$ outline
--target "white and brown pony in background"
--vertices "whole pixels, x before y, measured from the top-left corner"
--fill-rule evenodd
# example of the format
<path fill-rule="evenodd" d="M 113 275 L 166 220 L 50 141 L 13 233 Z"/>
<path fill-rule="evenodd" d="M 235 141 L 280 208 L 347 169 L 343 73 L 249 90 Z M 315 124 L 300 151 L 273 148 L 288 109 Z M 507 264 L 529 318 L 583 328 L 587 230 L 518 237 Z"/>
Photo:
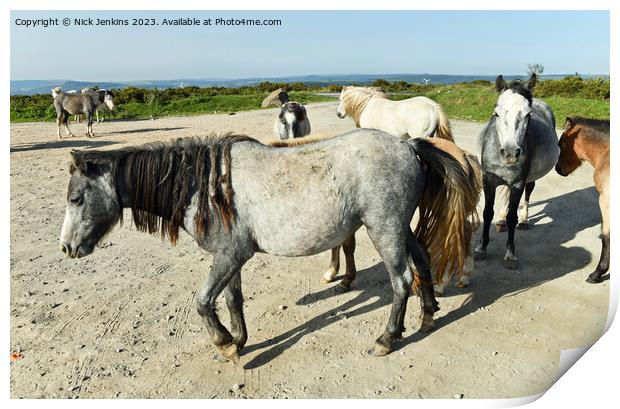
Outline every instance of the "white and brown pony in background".
<path fill-rule="evenodd" d="M 448 119 L 440 104 L 427 97 L 420 96 L 398 101 L 392 101 L 382 89 L 375 87 L 344 86 L 340 95 L 340 103 L 337 110 L 337 114 L 339 118 L 351 117 L 358 128 L 369 128 L 382 130 L 402 139 L 422 137 L 435 137 L 452 141 L 453 139 Z"/>

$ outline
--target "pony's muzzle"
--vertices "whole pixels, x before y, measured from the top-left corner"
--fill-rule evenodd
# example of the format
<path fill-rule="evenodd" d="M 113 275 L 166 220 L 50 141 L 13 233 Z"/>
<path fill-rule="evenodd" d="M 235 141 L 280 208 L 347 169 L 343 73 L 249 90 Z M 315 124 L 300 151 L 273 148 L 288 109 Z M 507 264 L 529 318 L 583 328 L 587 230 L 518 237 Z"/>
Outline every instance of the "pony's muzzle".
<path fill-rule="evenodd" d="M 506 163 L 513 163 L 517 162 L 520 155 L 521 155 L 522 151 L 520 148 L 516 147 L 514 148 L 501 148 L 500 151 L 500 156 L 502 160 Z"/>
<path fill-rule="evenodd" d="M 60 246 L 60 250 L 66 255 L 70 258 L 76 258 L 80 257 L 79 252 L 78 254 L 79 245 L 74 248 L 73 248 L 70 243 L 61 243 Z"/>
<path fill-rule="evenodd" d="M 339 118 L 341 119 L 345 118 L 345 115 L 340 113 L 341 112 L 337 112 L 338 119 Z"/>

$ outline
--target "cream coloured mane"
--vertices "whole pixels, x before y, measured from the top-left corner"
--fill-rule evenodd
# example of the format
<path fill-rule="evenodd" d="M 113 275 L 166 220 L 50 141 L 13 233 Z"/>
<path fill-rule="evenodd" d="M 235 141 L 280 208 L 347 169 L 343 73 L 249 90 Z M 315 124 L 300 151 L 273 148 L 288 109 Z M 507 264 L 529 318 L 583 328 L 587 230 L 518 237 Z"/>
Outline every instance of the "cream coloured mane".
<path fill-rule="evenodd" d="M 340 98 L 344 105 L 345 112 L 353 119 L 358 128 L 361 114 L 363 112 L 371 98 L 377 98 L 388 99 L 388 95 L 380 87 L 361 87 L 349 86 L 343 88 Z"/>

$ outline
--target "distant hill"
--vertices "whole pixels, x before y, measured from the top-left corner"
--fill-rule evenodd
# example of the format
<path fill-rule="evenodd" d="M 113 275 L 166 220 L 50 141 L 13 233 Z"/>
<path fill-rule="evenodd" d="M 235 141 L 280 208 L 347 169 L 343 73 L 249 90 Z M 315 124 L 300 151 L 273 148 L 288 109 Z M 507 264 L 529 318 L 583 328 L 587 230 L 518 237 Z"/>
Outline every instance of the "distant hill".
<path fill-rule="evenodd" d="M 59 86 L 64 90 L 80 90 L 86 87 L 95 85 L 101 88 L 112 89 L 120 89 L 132 86 L 144 88 L 153 88 L 162 89 L 187 86 L 209 87 L 213 86 L 234 88 L 246 85 L 253 85 L 266 81 L 282 83 L 291 83 L 300 82 L 308 85 L 325 86 L 329 85 L 368 84 L 378 79 L 384 79 L 391 82 L 398 81 L 405 81 L 411 83 L 424 83 L 426 79 L 430 79 L 430 83 L 437 84 L 447 84 L 480 80 L 494 81 L 496 76 L 480 75 L 454 75 L 432 74 L 337 74 L 333 75 L 307 75 L 272 77 L 256 77 L 237 79 L 221 79 L 213 78 L 162 80 L 150 80 L 115 82 L 96 82 L 65 80 L 10 80 L 11 95 L 49 94 L 52 88 Z M 541 79 L 560 79 L 567 75 L 544 75 Z M 507 79 L 523 78 L 523 75 L 503 75 Z M 599 77 L 607 78 L 610 76 L 600 75 L 583 75 L 584 78 Z"/>

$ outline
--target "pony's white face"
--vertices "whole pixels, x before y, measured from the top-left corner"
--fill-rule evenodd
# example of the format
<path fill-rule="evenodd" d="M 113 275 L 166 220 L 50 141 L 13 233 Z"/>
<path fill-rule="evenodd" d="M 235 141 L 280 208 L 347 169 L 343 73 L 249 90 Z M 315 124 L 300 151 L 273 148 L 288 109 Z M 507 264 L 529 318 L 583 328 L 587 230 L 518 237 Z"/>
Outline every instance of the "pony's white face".
<path fill-rule="evenodd" d="M 496 128 L 500 146 L 500 155 L 502 160 L 506 163 L 514 163 L 518 161 L 519 157 L 523 151 L 523 144 L 530 117 L 531 107 L 527 99 L 518 93 L 510 89 L 506 89 L 500 94 L 494 111 Z"/>
<path fill-rule="evenodd" d="M 113 96 L 111 95 L 112 94 L 106 93 L 104 97 L 104 102 L 108 107 L 111 111 L 114 111 L 115 107 L 113 100 Z"/>
<path fill-rule="evenodd" d="M 345 94 L 347 90 L 347 87 L 344 87 L 341 92 L 339 99 L 340 101 L 339 105 L 337 109 L 337 116 L 342 119 L 346 117 L 346 112 L 344 98 Z"/>
<path fill-rule="evenodd" d="M 92 253 L 96 244 L 109 232 L 119 219 L 120 206 L 118 202 L 114 185 L 111 179 L 110 171 L 95 167 L 75 157 L 70 169 L 71 175 L 67 196 L 66 211 L 60 238 L 60 250 L 70 258 L 83 257 Z"/>

